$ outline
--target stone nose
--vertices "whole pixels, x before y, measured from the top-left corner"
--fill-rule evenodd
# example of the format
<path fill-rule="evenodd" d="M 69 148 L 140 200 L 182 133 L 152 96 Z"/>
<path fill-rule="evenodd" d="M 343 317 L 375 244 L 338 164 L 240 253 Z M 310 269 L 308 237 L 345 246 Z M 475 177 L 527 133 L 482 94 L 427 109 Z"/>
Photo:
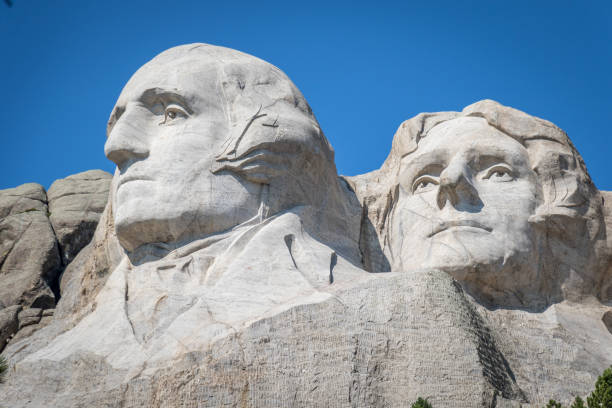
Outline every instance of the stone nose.
<path fill-rule="evenodd" d="M 467 164 L 462 161 L 454 161 L 440 173 L 439 187 L 437 197 L 437 204 L 440 210 L 444 207 L 448 201 L 455 209 L 471 211 L 483 206 L 477 191 L 472 183 L 470 170 Z"/>
<path fill-rule="evenodd" d="M 141 160 L 149 156 L 149 151 L 146 133 L 139 124 L 138 120 L 133 113 L 133 110 L 129 105 L 126 110 L 116 122 L 108 136 L 104 149 L 105 154 L 108 159 L 112 161 L 122 170 L 132 162 L 137 160 Z"/>

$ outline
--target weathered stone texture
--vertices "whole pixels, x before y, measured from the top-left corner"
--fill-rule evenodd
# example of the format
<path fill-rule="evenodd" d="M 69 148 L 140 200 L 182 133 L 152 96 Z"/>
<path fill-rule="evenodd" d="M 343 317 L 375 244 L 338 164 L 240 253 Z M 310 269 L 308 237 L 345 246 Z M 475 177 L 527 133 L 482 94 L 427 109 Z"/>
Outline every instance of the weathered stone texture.
<path fill-rule="evenodd" d="M 0 309 L 0 350 L 2 350 L 8 341 L 11 337 L 19 328 L 19 323 L 18 314 L 22 309 L 22 305 L 15 305 L 7 307 Z"/>
<path fill-rule="evenodd" d="M 565 133 L 551 123 L 487 99 L 457 112 L 423 113 L 401 124 L 394 138 L 392 149 L 382 168 L 361 176 L 338 178 L 333 160 L 333 152 L 303 96 L 283 73 L 263 60 L 232 50 L 198 43 L 169 49 L 141 68 L 124 87 L 109 121 L 105 155 L 118 166 L 112 181 L 104 171 L 85 172 L 55 182 L 49 191 L 50 222 L 43 188 L 33 184 L 0 192 L 0 277 L 0 345 L 11 366 L 6 384 L 0 385 L 1 403 L 12 407 L 222 407 L 406 407 L 422 396 L 436 407 L 541 407 L 553 398 L 567 405 L 578 395 L 586 396 L 603 370 L 612 364 L 612 193 L 597 191 L 579 154 Z M 60 256 L 66 267 L 58 286 L 62 298 L 53 313 L 49 287 L 61 265 Z"/>
<path fill-rule="evenodd" d="M 27 395 L 34 406 L 42 401 L 39 390 L 57 391 L 52 401 L 56 407 L 106 403 L 128 407 L 145 406 L 155 407 L 188 406 L 296 406 L 301 407 L 402 406 L 420 396 L 426 396 L 438 407 L 461 407 L 488 406 L 493 400 L 523 402 L 526 397 L 513 379 L 514 375 L 497 348 L 495 339 L 483 320 L 459 287 L 445 273 L 425 272 L 421 274 L 395 274 L 386 278 L 367 280 L 323 303 L 302 305 L 270 318 L 261 320 L 214 344 L 204 352 L 193 352 L 180 358 L 170 365 L 144 366 L 131 373 L 113 369 L 93 355 L 78 354 L 61 361 L 42 363 L 42 369 L 50 374 L 69 368 L 70 375 L 50 384 L 40 379 L 19 391 L 9 386 L 8 401 L 17 405 Z M 28 363 L 27 359 L 18 365 L 18 376 L 41 369 L 40 362 Z M 439 360 L 438 355 L 452 353 L 453 359 Z M 124 375 L 131 379 L 124 385 L 116 381 Z"/>
<path fill-rule="evenodd" d="M 54 233 L 47 214 L 47 198 L 43 187 L 37 184 L 30 183 L 15 188 L 0 191 L 0 274 L 2 285 L 0 285 L 0 308 L 16 305 L 50 308 L 55 306 L 55 298 L 52 287 L 61 269 L 61 263 Z"/>
<path fill-rule="evenodd" d="M 58 241 L 63 264 L 67 266 L 83 247 L 89 243 L 108 200 L 108 192 L 112 176 L 108 173 L 100 170 L 91 170 L 69 176 L 64 179 L 57 180 L 52 184 L 47 193 L 49 204 L 50 220 Z"/>
<path fill-rule="evenodd" d="M 612 304 L 612 192 L 608 191 L 600 191 L 603 203 L 603 212 L 606 228 L 607 256 L 602 266 L 603 274 L 599 283 L 600 293 L 599 291 L 599 296 L 602 301 Z"/>
<path fill-rule="evenodd" d="M 54 308 L 60 292 L 59 278 L 66 264 L 90 241 L 106 203 L 111 175 L 99 170 L 91 170 L 56 181 L 47 194 L 41 185 L 30 183 L 15 188 L 0 191 L 0 310 L 2 317 L 0 327 L 0 351 L 6 342 L 26 337 L 51 321 L 52 312 L 42 310 Z M 21 311 L 18 320 L 14 310 Z"/>
<path fill-rule="evenodd" d="M 128 370 L 116 370 L 95 354 L 75 353 L 61 361 L 23 359 L 8 387 L 7 401 L 17 407 L 26 399 L 32 400 L 29 406 L 43 406 L 46 397 L 57 407 L 104 404 L 128 407 L 222 406 L 329 407 L 405 407 L 408 402 L 425 396 L 437 407 L 476 407 L 505 406 L 542 407 L 552 395 L 565 403 L 591 387 L 599 373 L 595 367 L 611 363 L 612 350 L 603 348 L 591 357 L 582 348 L 595 338 L 585 339 L 571 327 L 567 314 L 585 320 L 584 327 L 592 324 L 592 317 L 568 305 L 554 307 L 541 314 L 518 311 L 487 311 L 467 297 L 458 284 L 444 272 L 423 272 L 391 274 L 375 279 L 367 279 L 323 302 L 298 306 L 272 317 L 260 320 L 213 344 L 204 351 L 194 351 L 173 360 L 172 364 L 147 364 Z M 9 356 L 24 346 L 18 342 L 7 351 Z M 17 383 L 20 378 L 35 379 L 25 385 Z M 59 371 L 67 374 L 58 378 Z"/>
<path fill-rule="evenodd" d="M 605 326 L 610 333 L 611 335 L 612 333 L 612 311 L 606 311 L 602 317 L 602 320 Z"/>

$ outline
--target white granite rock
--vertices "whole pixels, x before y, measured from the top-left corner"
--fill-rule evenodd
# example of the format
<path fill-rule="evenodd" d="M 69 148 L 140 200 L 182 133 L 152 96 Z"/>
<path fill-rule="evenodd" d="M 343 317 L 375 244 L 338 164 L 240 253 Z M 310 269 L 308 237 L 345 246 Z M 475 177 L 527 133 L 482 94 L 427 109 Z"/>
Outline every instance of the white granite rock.
<path fill-rule="evenodd" d="M 15 337 L 3 353 L 11 364 L 7 383 L 0 386 L 3 403 L 13 407 L 140 406 L 407 407 L 419 397 L 428 398 L 435 407 L 541 407 L 552 397 L 567 404 L 576 395 L 586 395 L 603 369 L 612 364 L 612 250 L 609 193 L 596 191 L 582 160 L 565 134 L 552 124 L 492 101 L 481 101 L 460 111 L 422 114 L 401 124 L 382 169 L 360 176 L 338 179 L 331 149 L 303 96 L 280 70 L 252 56 L 220 47 L 193 44 L 169 49 L 138 70 L 123 89 L 109 121 L 105 153 L 117 166 L 108 201 L 91 242 L 79 253 L 61 276 L 61 300 L 53 317 L 30 310 L 21 312 L 27 333 Z"/>
<path fill-rule="evenodd" d="M 58 349 L 43 359 L 38 356 L 21 360 L 8 380 L 6 400 L 14 406 L 21 406 L 26 398 L 31 406 L 51 405 L 61 407 L 85 405 L 162 406 L 193 406 L 210 407 L 227 406 L 363 407 L 406 406 L 420 396 L 429 398 L 436 407 L 461 407 L 490 406 L 494 400 L 498 406 L 518 406 L 525 398 L 486 324 L 457 284 L 446 273 L 423 271 L 417 273 L 369 275 L 349 287 L 339 288 L 326 300 L 291 308 L 237 329 L 232 335 L 218 339 L 207 346 L 173 356 L 171 365 L 154 355 L 145 363 L 132 365 L 139 356 L 127 353 L 128 338 L 110 362 L 93 349 L 69 352 Z M 120 322 L 110 327 L 106 337 L 113 336 Z M 104 339 L 95 339 L 96 346 L 106 348 Z M 440 355 L 454 355 L 453 359 L 439 359 Z M 123 366 L 115 364 L 122 355 Z M 18 382 L 27 377 L 29 382 Z"/>

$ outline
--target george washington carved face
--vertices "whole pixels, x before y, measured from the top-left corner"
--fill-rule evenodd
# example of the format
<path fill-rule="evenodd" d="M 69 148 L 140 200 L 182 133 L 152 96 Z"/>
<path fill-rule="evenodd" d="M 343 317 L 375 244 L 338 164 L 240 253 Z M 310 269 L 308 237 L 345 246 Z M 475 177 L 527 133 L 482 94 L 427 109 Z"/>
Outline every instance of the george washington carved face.
<path fill-rule="evenodd" d="M 318 186 L 319 181 L 336 177 L 332 151 L 302 95 L 282 72 L 268 63 L 237 51 L 203 44 L 192 44 L 174 48 L 164 52 L 138 70 L 123 89 L 109 121 L 104 154 L 118 166 L 115 177 L 113 210 L 117 235 L 122 246 L 129 251 L 150 243 L 178 243 L 230 229 L 239 224 L 262 218 L 292 206 L 318 200 L 324 202 L 325 189 Z"/>
<path fill-rule="evenodd" d="M 117 165 L 114 217 L 116 229 L 122 245 L 131 250 L 145 243 L 173 241 L 224 230 L 255 216 L 259 207 L 259 186 L 229 174 L 216 175 L 211 172 L 215 159 L 229 133 L 229 124 L 221 90 L 218 86 L 218 74 L 214 64 L 204 64 L 182 58 L 169 62 L 151 61 L 144 70 L 138 71 L 126 86 L 118 99 L 109 130 L 104 154 Z"/>

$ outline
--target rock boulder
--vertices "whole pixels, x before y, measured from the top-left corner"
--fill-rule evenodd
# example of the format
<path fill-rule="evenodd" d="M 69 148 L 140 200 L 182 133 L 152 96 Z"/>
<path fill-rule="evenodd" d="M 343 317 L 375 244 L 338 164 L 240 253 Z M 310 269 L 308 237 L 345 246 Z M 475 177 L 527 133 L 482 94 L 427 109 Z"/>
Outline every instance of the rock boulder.
<path fill-rule="evenodd" d="M 62 268 L 56 239 L 48 216 L 47 197 L 43 187 L 37 184 L 30 183 L 14 188 L 0 191 L 0 276 L 2 280 L 0 287 L 0 309 L 14 305 L 21 305 L 25 307 L 50 308 L 55 307 L 55 294 L 58 274 Z"/>
<path fill-rule="evenodd" d="M 47 193 L 49 202 L 50 220 L 56 235 L 58 242 L 63 264 L 68 265 L 83 247 L 90 242 L 102 212 L 107 202 L 110 182 L 112 176 L 108 173 L 101 170 L 89 170 L 57 180 L 52 184 Z"/>

